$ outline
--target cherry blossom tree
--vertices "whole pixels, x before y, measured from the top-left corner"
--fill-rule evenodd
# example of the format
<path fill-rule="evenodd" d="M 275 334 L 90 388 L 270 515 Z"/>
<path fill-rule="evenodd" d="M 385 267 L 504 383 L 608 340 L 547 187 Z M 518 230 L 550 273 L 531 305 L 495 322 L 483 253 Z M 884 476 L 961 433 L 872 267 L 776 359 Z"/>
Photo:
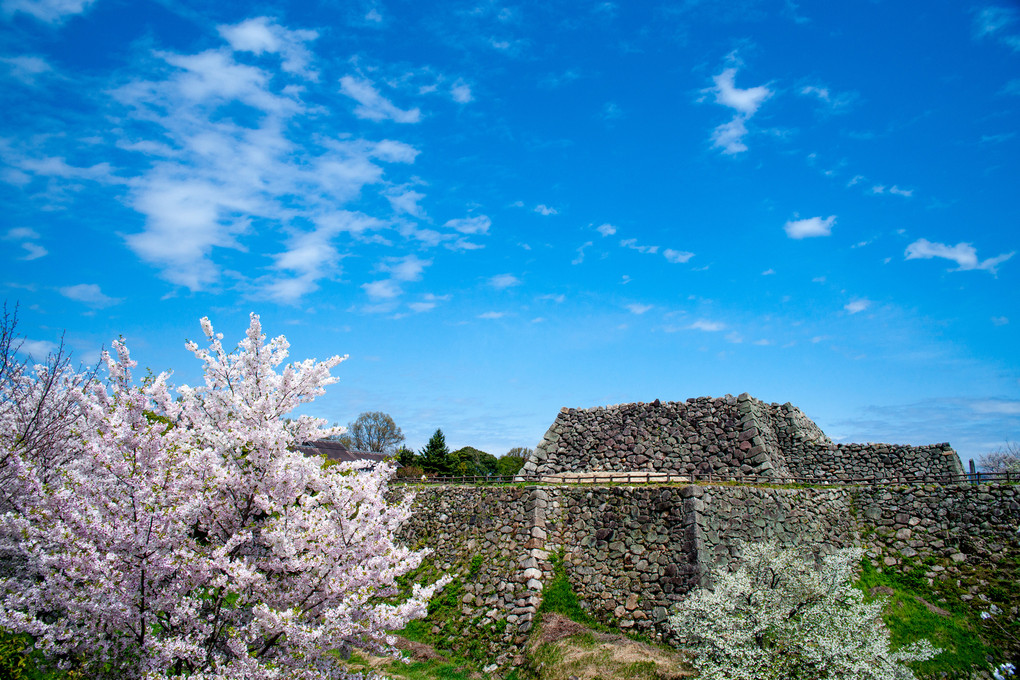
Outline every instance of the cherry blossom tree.
<path fill-rule="evenodd" d="M 913 680 L 914 675 L 907 663 L 931 659 L 938 652 L 926 639 L 893 651 L 889 645 L 889 632 L 881 622 L 882 600 L 866 603 L 861 592 L 852 586 L 854 570 L 864 552 L 857 548 L 847 548 L 825 558 L 819 569 L 811 558 L 791 549 L 780 549 L 775 543 L 745 544 L 742 565 L 735 573 L 722 569 L 714 572 L 712 588 L 699 588 L 681 601 L 668 623 L 686 649 L 693 653 L 692 662 L 704 680 L 750 680 L 787 678 L 885 680 Z"/>
<path fill-rule="evenodd" d="M 284 364 L 290 346 L 282 335 L 267 343 L 254 313 L 246 336 L 235 352 L 226 351 L 207 318 L 201 321 L 209 346 L 186 345 L 204 365 L 204 385 L 172 389 L 166 372 L 135 385 L 130 372 L 135 365 L 123 343 L 113 343 L 113 354 L 103 354 L 109 380 L 73 385 L 69 390 L 82 411 L 64 442 L 75 454 L 47 477 L 37 462 L 5 447 L 32 493 L 22 511 L 8 511 L 0 521 L 3 548 L 21 553 L 26 569 L 1 579 L 0 627 L 33 635 L 38 648 L 68 667 L 79 666 L 89 677 L 294 678 L 346 678 L 343 657 L 352 647 L 389 650 L 387 633 L 426 613 L 426 602 L 440 582 L 399 597 L 396 580 L 418 566 L 427 551 L 412 551 L 396 542 L 394 534 L 411 512 L 411 498 L 389 503 L 385 496 L 392 467 L 384 464 L 368 470 L 351 463 L 326 467 L 294 450 L 294 444 L 338 433 L 316 418 L 284 418 L 337 380 L 329 373 L 344 357 Z"/>

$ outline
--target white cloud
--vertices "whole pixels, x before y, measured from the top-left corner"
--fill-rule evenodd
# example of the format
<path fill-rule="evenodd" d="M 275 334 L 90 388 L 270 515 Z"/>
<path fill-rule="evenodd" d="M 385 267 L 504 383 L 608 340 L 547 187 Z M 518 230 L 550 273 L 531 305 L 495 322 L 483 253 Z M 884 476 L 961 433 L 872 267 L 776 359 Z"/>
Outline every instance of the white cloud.
<path fill-rule="evenodd" d="M 757 346 L 769 346 L 773 344 L 772 340 L 766 339 L 760 339 L 753 341 L 753 344 Z"/>
<path fill-rule="evenodd" d="M 468 234 L 486 234 L 491 224 L 491 219 L 484 215 L 480 215 L 475 217 L 452 219 L 446 222 L 444 226 L 451 228 L 461 233 Z"/>
<path fill-rule="evenodd" d="M 390 299 L 398 297 L 402 292 L 398 284 L 390 278 L 378 281 L 366 283 L 361 286 L 372 299 Z"/>
<path fill-rule="evenodd" d="M 57 351 L 58 345 L 52 341 L 24 339 L 21 342 L 18 352 L 24 355 L 29 356 L 36 361 L 40 362 L 45 359 L 48 355 Z"/>
<path fill-rule="evenodd" d="M 1008 317 L 1002 316 L 992 317 L 991 322 L 996 326 L 1001 326 L 1008 325 L 1009 321 Z"/>
<path fill-rule="evenodd" d="M 423 301 L 419 302 L 409 303 L 408 307 L 414 311 L 418 313 L 429 311 L 435 308 L 437 303 L 432 301 Z"/>
<path fill-rule="evenodd" d="M 477 318 L 481 319 L 490 320 L 499 319 L 505 316 L 507 314 L 504 312 L 489 311 L 478 315 Z"/>
<path fill-rule="evenodd" d="M 371 22 L 376 23 L 381 23 L 383 20 L 383 18 L 379 11 L 375 8 L 372 8 L 365 14 L 364 19 Z"/>
<path fill-rule="evenodd" d="M 768 268 L 770 269 L 764 270 L 761 274 L 761 275 L 766 276 L 773 275 L 777 272 L 772 268 Z"/>
<path fill-rule="evenodd" d="M 663 254 L 667 261 L 675 264 L 688 262 L 696 254 L 686 251 L 680 251 L 672 249 L 665 249 Z"/>
<path fill-rule="evenodd" d="M 304 43 L 318 38 L 318 32 L 311 30 L 288 30 L 267 17 L 257 17 L 232 25 L 221 25 L 217 27 L 220 34 L 235 51 L 246 51 L 258 55 L 265 53 L 280 54 L 283 59 L 282 66 L 284 71 L 298 74 L 311 79 L 317 79 L 317 73 L 306 68 L 312 56 Z"/>
<path fill-rule="evenodd" d="M 599 226 L 595 229 L 604 237 L 614 235 L 617 231 L 616 227 L 610 224 L 606 223 Z"/>
<path fill-rule="evenodd" d="M 856 175 L 847 182 L 847 187 L 851 187 L 867 179 L 862 175 Z"/>
<path fill-rule="evenodd" d="M 535 207 L 534 212 L 538 213 L 544 216 L 556 215 L 559 212 L 554 208 L 550 207 L 543 204 L 540 204 Z"/>
<path fill-rule="evenodd" d="M 601 108 L 600 117 L 604 120 L 610 122 L 617 120 L 623 117 L 623 112 L 617 104 L 613 102 L 608 102 Z"/>
<path fill-rule="evenodd" d="M 1017 11 L 1011 7 L 1003 7 L 989 6 L 981 9 L 976 13 L 973 26 L 976 37 L 982 37 L 995 34 L 1014 23 L 1017 17 Z"/>
<path fill-rule="evenodd" d="M 406 110 L 400 109 L 379 93 L 368 79 L 349 76 L 343 76 L 340 81 L 342 93 L 358 102 L 358 106 L 354 110 L 355 115 L 360 118 L 378 121 L 389 120 L 400 123 L 418 123 L 421 118 L 421 111 L 417 108 Z"/>
<path fill-rule="evenodd" d="M 561 294 L 546 294 L 538 297 L 539 300 L 544 300 L 551 301 L 557 303 L 561 303 L 565 301 L 565 295 Z"/>
<path fill-rule="evenodd" d="M 895 185 L 889 188 L 889 193 L 894 195 L 898 195 L 904 197 L 912 197 L 913 193 L 913 190 L 902 189 Z"/>
<path fill-rule="evenodd" d="M 795 239 L 801 239 L 811 237 L 829 236 L 836 220 L 836 216 L 832 215 L 826 218 L 815 217 L 797 220 L 791 220 L 786 222 L 784 229 L 789 237 Z"/>
<path fill-rule="evenodd" d="M 12 240 L 33 240 L 38 239 L 41 237 L 37 232 L 30 228 L 24 227 L 16 227 L 8 230 L 4 237 L 5 239 Z"/>
<path fill-rule="evenodd" d="M 747 151 L 748 147 L 743 143 L 743 138 L 748 132 L 743 119 L 738 116 L 733 118 L 730 122 L 719 125 L 714 130 L 711 138 L 714 146 L 722 149 L 724 154 L 731 155 Z"/>
<path fill-rule="evenodd" d="M 871 301 L 867 299 L 854 299 L 843 307 L 851 315 L 859 313 L 869 308 L 871 304 Z"/>
<path fill-rule="evenodd" d="M 426 196 L 419 192 L 407 189 L 400 188 L 396 188 L 386 192 L 386 197 L 389 202 L 392 209 L 399 214 L 407 214 L 420 219 L 425 219 L 427 216 L 424 209 L 418 203 Z"/>
<path fill-rule="evenodd" d="M 977 11 L 973 24 L 973 31 L 976 38 L 990 37 L 998 40 L 1014 51 L 1020 51 L 1020 36 L 1010 29 L 1020 17 L 1020 12 L 1014 7 L 987 6 Z"/>
<path fill-rule="evenodd" d="M 1014 255 L 1014 251 L 981 261 L 978 259 L 976 250 L 971 243 L 962 243 L 952 246 L 936 242 L 931 242 L 922 238 L 908 245 L 905 254 L 905 260 L 918 259 L 945 258 L 954 262 L 958 265 L 956 269 L 950 271 L 982 270 L 995 274 L 999 265 L 1008 260 Z"/>
<path fill-rule="evenodd" d="M 841 113 L 847 110 L 857 98 L 856 93 L 834 93 L 827 87 L 819 85 L 817 86 L 805 86 L 800 91 L 801 95 L 813 97 L 823 104 L 828 112 L 833 113 Z"/>
<path fill-rule="evenodd" d="M 691 324 L 686 328 L 693 330 L 697 330 L 709 332 L 717 332 L 725 329 L 727 327 L 724 323 L 700 319 Z"/>
<path fill-rule="evenodd" d="M 580 246 L 577 250 L 577 255 L 573 261 L 572 259 L 572 265 L 578 265 L 583 263 L 585 255 L 585 249 L 593 245 L 593 242 L 589 241 Z"/>
<path fill-rule="evenodd" d="M 5 14 L 10 15 L 20 12 L 30 15 L 43 22 L 56 24 L 62 22 L 69 17 L 82 13 L 92 5 L 95 0 L 3 0 L 0 4 Z"/>
<path fill-rule="evenodd" d="M 41 57 L 29 55 L 19 55 L 17 56 L 0 58 L 0 63 L 8 64 L 10 75 L 26 84 L 31 85 L 35 84 L 37 77 L 41 75 L 52 71 L 51 66 Z"/>
<path fill-rule="evenodd" d="M 113 298 L 102 293 L 100 286 L 96 284 L 80 284 L 72 286 L 63 287 L 58 290 L 62 295 L 70 299 L 81 302 L 90 306 L 100 308 L 110 306 L 118 303 L 122 301 L 121 299 Z"/>
<path fill-rule="evenodd" d="M 632 313 L 638 315 L 644 314 L 653 308 L 653 305 L 633 303 L 626 306 L 627 309 Z"/>
<path fill-rule="evenodd" d="M 638 251 L 645 254 L 654 254 L 658 252 L 659 246 L 638 245 L 636 239 L 630 238 L 632 239 L 625 239 L 620 241 L 620 246 Z"/>
<path fill-rule="evenodd" d="M 392 257 L 388 258 L 379 267 L 381 271 L 389 272 L 394 280 L 407 282 L 420 280 L 422 273 L 426 267 L 432 264 L 432 260 L 423 260 L 414 255 L 408 255 L 403 257 Z"/>
<path fill-rule="evenodd" d="M 19 259 L 29 261 L 43 257 L 48 254 L 48 251 L 43 247 L 37 244 L 29 242 L 21 243 L 22 248 L 27 252 Z"/>
<path fill-rule="evenodd" d="M 473 101 L 473 95 L 470 86 L 458 80 L 450 89 L 450 95 L 455 102 L 463 104 Z"/>
<path fill-rule="evenodd" d="M 740 89 L 735 86 L 736 68 L 730 67 L 714 77 L 716 102 L 733 109 L 747 117 L 753 116 L 763 102 L 772 96 L 773 92 L 767 86 L 759 86 L 747 89 Z"/>
<path fill-rule="evenodd" d="M 34 241 L 40 239 L 40 235 L 31 228 L 23 227 L 10 228 L 3 237 L 4 240 L 20 241 L 20 246 L 27 253 L 18 259 L 25 261 L 31 261 L 43 257 L 49 253 L 46 249 Z"/>
<path fill-rule="evenodd" d="M 499 290 L 503 290 L 515 286 L 520 285 L 521 281 L 515 276 L 511 274 L 502 274 L 491 277 L 488 281 L 489 285 Z"/>

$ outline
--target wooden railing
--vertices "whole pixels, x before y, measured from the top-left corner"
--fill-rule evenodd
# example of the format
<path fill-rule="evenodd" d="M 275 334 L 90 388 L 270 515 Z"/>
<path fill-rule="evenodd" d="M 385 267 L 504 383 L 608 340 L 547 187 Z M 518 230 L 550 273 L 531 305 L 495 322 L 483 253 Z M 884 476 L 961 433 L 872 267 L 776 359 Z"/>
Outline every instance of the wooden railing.
<path fill-rule="evenodd" d="M 647 471 L 624 472 L 569 473 L 570 477 L 562 477 L 558 474 L 524 476 L 518 475 L 396 477 L 391 482 L 397 484 L 447 485 L 466 484 L 476 485 L 523 484 L 527 485 L 596 484 L 715 484 L 725 483 L 780 485 L 829 486 L 850 486 L 928 484 L 950 485 L 992 483 L 1020 483 L 1020 472 L 1004 472 L 994 473 L 982 472 L 954 475 L 926 475 L 920 476 L 898 475 L 879 477 L 861 477 L 843 476 L 823 478 L 817 477 L 785 476 L 781 478 L 758 475 L 725 475 L 709 472 L 680 473 Z"/>

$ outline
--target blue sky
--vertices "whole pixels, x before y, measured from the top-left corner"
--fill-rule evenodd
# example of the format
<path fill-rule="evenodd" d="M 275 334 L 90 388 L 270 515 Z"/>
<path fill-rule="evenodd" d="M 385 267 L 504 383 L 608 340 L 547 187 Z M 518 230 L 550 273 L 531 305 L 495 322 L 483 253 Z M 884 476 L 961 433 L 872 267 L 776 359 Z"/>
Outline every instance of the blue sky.
<path fill-rule="evenodd" d="M 1018 132 L 1020 105 L 1020 10 L 1014 2 L 557 2 L 182 2 L 175 0 L 0 0 L 0 284 L 8 304 L 18 303 L 26 348 L 42 354 L 61 338 L 85 361 L 122 334 L 142 366 L 174 370 L 176 383 L 195 382 L 199 364 L 183 349 L 204 314 L 228 337 L 240 338 L 251 310 L 261 314 L 267 333 L 287 335 L 295 359 L 350 354 L 328 394 L 311 407 L 315 414 L 345 424 L 367 409 L 390 412 L 416 449 L 439 426 L 452 446 L 472 445 L 496 454 L 537 443 L 560 408 L 747 392 L 763 400 L 797 404 L 837 441 L 952 442 L 966 459 L 1020 438 Z"/>

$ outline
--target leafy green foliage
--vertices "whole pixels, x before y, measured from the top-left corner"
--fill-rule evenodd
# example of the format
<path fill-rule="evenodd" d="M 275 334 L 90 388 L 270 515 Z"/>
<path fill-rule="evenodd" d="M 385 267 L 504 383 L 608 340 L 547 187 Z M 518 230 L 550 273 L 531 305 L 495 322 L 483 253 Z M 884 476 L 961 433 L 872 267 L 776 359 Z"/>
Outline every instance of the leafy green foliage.
<path fill-rule="evenodd" d="M 450 468 L 452 474 L 462 476 L 489 476 L 497 473 L 498 465 L 496 457 L 473 447 L 467 446 L 449 454 Z"/>
<path fill-rule="evenodd" d="M 501 476 L 507 476 L 516 475 L 523 466 L 526 459 L 522 457 L 514 456 L 508 454 L 501 457 L 497 460 L 497 474 Z"/>

